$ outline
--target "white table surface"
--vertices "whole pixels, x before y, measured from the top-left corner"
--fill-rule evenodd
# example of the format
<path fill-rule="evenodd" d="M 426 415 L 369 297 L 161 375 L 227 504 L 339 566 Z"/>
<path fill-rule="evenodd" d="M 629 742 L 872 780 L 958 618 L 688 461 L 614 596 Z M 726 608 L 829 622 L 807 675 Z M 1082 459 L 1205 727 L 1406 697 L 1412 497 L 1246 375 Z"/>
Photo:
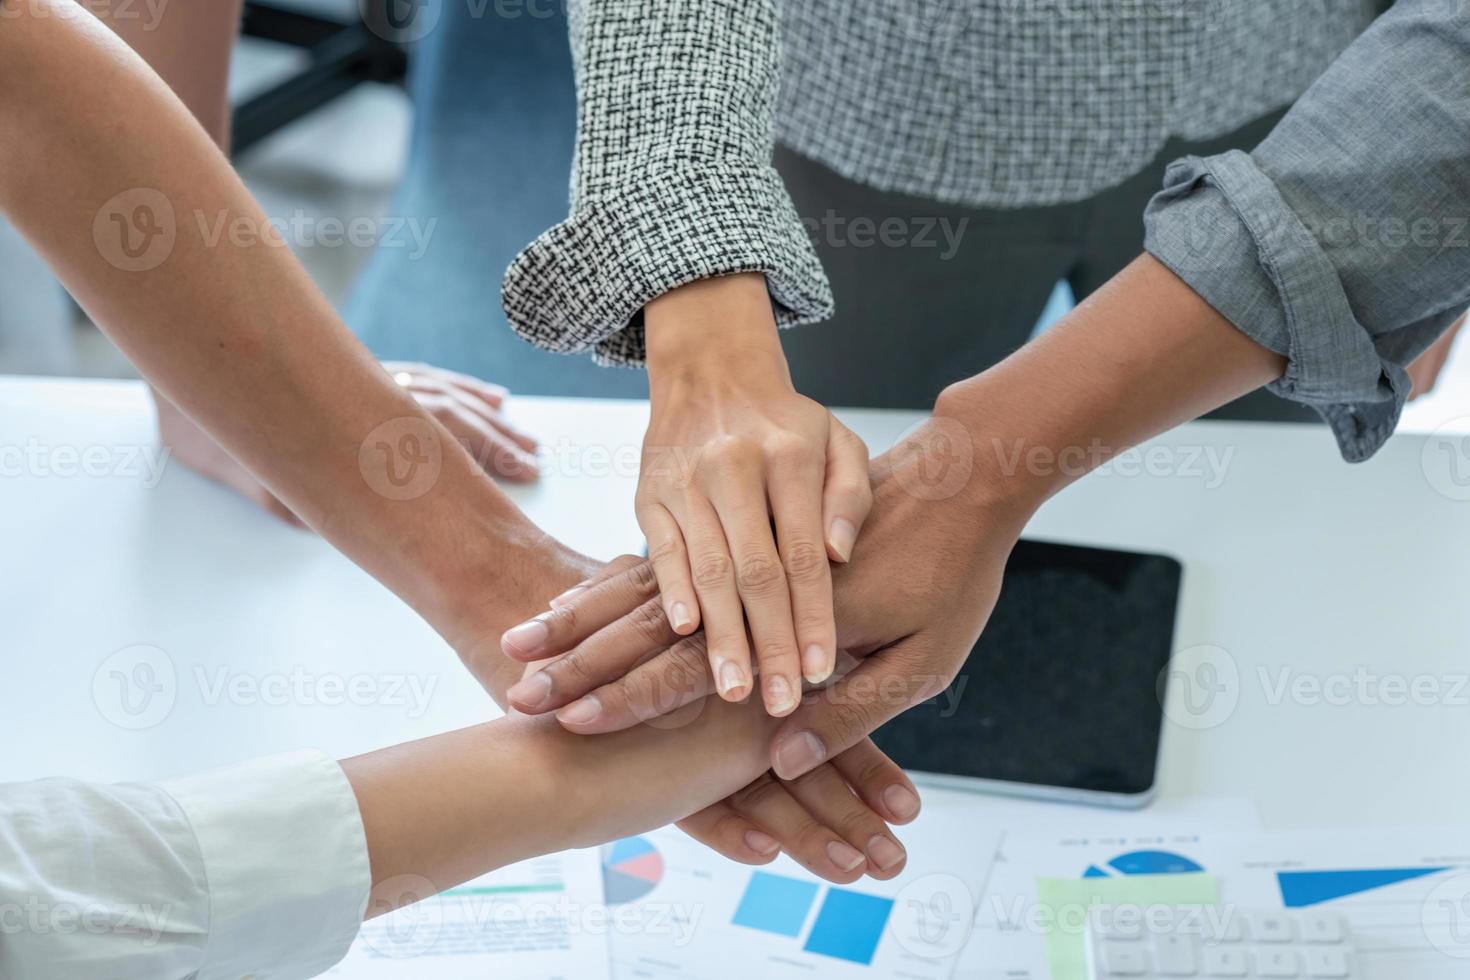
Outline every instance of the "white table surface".
<path fill-rule="evenodd" d="M 153 778 L 308 745 L 343 755 L 476 722 L 496 711 L 441 641 L 391 594 L 311 535 L 282 526 L 231 494 L 170 463 L 155 487 L 126 454 L 158 451 L 149 400 L 136 384 L 0 379 L 0 532 L 5 564 L 0 590 L 6 668 L 0 687 L 0 781 L 61 774 L 92 779 Z M 1452 442 L 1402 434 L 1367 465 L 1343 465 L 1324 429 L 1196 422 L 1152 444 L 1175 472 L 1090 475 L 1043 508 L 1029 534 L 1069 542 L 1169 552 L 1186 562 L 1186 580 L 1177 634 L 1178 648 L 1220 647 L 1239 678 L 1208 713 L 1167 727 L 1161 774 L 1162 796 L 1246 796 L 1256 800 L 1269 827 L 1327 827 L 1459 820 L 1470 804 L 1470 780 L 1461 777 L 1470 734 L 1470 601 L 1470 501 L 1448 477 Z M 554 449 L 552 470 L 538 486 L 510 491 L 533 518 L 569 544 L 603 558 L 638 547 L 631 502 L 644 404 L 518 397 L 513 415 Z M 152 646 L 155 684 L 174 679 L 151 703 L 154 717 L 121 715 L 114 668 L 135 679 L 130 647 Z M 918 418 L 917 413 L 841 412 L 876 453 Z M 1329 683 L 1330 696 L 1276 696 L 1285 669 Z M 1185 464 L 1207 448 L 1229 462 L 1219 482 Z M 54 472 L 90 449 L 94 476 Z"/>

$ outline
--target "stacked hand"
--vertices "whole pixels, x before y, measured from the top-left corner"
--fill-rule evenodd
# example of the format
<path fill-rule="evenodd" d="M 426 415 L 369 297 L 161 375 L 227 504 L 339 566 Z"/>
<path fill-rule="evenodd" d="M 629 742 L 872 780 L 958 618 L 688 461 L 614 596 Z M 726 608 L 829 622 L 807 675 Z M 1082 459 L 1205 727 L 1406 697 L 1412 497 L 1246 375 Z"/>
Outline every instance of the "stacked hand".
<path fill-rule="evenodd" d="M 884 880 L 902 872 L 907 855 L 887 825 L 911 822 L 920 809 L 918 794 L 903 772 L 869 741 L 865 740 L 793 782 L 783 782 L 768 772 L 740 791 L 679 823 L 694 838 L 747 865 L 769 863 L 783 850 L 818 876 L 843 884 L 867 874 Z M 548 539 L 530 552 L 538 558 L 515 576 L 541 604 L 555 594 L 616 595 L 633 583 L 640 594 L 655 595 L 657 586 L 649 564 L 639 558 L 627 555 L 588 575 L 591 562 Z M 524 678 L 516 687 L 535 683 L 542 672 L 559 669 L 562 661 L 550 658 L 524 667 L 499 655 L 499 629 L 487 640 L 468 628 L 451 639 L 470 669 L 497 701 L 505 705 L 510 679 Z M 693 720 L 688 713 L 664 719 L 672 730 Z M 776 722 L 766 717 L 760 738 L 768 737 Z M 764 716 L 759 706 L 748 704 L 750 712 Z M 688 710 L 697 715 L 699 704 Z"/>
<path fill-rule="evenodd" d="M 696 282 L 660 296 L 646 308 L 651 409 L 636 504 L 660 590 L 663 615 L 679 635 L 690 635 L 702 624 L 715 688 L 725 700 L 743 700 L 753 689 L 751 647 L 758 662 L 764 706 L 774 716 L 785 716 L 797 708 L 803 680 L 820 683 L 831 675 L 837 657 L 829 561 L 847 561 L 869 508 L 866 446 L 823 407 L 794 391 L 778 339 L 763 276 L 748 273 Z M 540 632 L 533 626 L 506 639 L 511 645 L 535 646 Z"/>
<path fill-rule="evenodd" d="M 938 693 L 948 685 L 981 632 L 998 595 L 1004 564 L 1032 507 L 1006 496 L 975 454 L 968 429 L 953 420 L 937 417 L 872 465 L 874 505 L 850 564 L 834 571 L 838 645 L 857 662 L 831 685 L 809 690 L 800 708 L 783 723 L 771 747 L 776 786 L 795 787 L 829 766 L 852 781 L 863 782 L 860 768 L 875 756 L 867 735 L 894 715 Z M 532 648 L 507 643 L 506 652 L 522 660 L 556 658 L 507 692 L 512 705 L 528 714 L 555 711 L 564 728 L 587 735 L 615 731 L 641 723 L 672 725 L 714 690 L 703 635 L 682 636 L 669 625 L 656 578 L 647 564 L 623 564 L 555 601 L 553 609 L 535 620 L 541 641 Z M 897 792 L 891 801 L 858 787 L 869 807 L 895 821 L 913 812 Z M 703 814 L 686 829 L 734 858 L 743 856 L 707 828 L 716 816 Z"/>

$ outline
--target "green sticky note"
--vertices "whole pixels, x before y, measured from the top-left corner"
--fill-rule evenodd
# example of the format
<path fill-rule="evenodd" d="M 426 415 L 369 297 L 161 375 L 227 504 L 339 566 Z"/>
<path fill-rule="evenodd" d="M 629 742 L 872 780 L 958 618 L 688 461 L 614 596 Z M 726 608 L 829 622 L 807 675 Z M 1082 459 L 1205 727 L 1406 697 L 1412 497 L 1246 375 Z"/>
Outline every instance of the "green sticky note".
<path fill-rule="evenodd" d="M 1052 980 L 1087 980 L 1085 931 L 1088 909 L 1095 905 L 1125 906 L 1142 909 L 1158 906 L 1218 906 L 1220 892 L 1218 880 L 1209 874 L 1187 873 L 1183 874 L 1129 875 L 1112 878 L 1036 879 L 1038 903 L 1047 916 L 1046 945 Z"/>

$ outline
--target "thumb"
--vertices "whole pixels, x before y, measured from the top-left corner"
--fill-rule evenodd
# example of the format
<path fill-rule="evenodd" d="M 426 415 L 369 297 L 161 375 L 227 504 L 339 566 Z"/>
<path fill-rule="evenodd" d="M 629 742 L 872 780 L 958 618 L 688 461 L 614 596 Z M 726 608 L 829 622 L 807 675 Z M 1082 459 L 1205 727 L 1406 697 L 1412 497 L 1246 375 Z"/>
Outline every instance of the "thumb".
<path fill-rule="evenodd" d="M 834 685 L 812 692 L 779 729 L 772 746 L 772 765 L 779 778 L 792 780 L 861 742 L 878 727 L 909 708 L 939 694 L 950 682 L 950 673 L 936 670 L 935 639 L 920 633 L 872 655 Z"/>

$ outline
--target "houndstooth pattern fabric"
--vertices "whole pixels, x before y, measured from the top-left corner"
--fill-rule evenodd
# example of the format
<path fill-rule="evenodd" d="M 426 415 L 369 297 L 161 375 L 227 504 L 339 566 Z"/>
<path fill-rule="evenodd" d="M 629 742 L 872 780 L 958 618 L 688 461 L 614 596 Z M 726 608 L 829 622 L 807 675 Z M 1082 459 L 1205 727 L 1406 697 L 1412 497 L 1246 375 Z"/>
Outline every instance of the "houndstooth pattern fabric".
<path fill-rule="evenodd" d="M 774 138 L 846 177 L 883 190 L 971 206 L 1018 207 L 1079 201 L 1127 179 L 1152 160 L 1172 135 L 1197 140 L 1227 132 L 1294 100 L 1374 18 L 1377 0 L 570 0 L 570 30 L 579 91 L 578 139 L 569 218 L 536 240 L 510 265 L 503 286 L 503 303 L 513 328 L 535 344 L 565 353 L 592 349 L 603 363 L 637 365 L 643 360 L 642 307 L 661 293 L 694 280 L 740 271 L 765 272 L 780 326 L 822 320 L 833 312 L 830 288 L 770 159 Z"/>

